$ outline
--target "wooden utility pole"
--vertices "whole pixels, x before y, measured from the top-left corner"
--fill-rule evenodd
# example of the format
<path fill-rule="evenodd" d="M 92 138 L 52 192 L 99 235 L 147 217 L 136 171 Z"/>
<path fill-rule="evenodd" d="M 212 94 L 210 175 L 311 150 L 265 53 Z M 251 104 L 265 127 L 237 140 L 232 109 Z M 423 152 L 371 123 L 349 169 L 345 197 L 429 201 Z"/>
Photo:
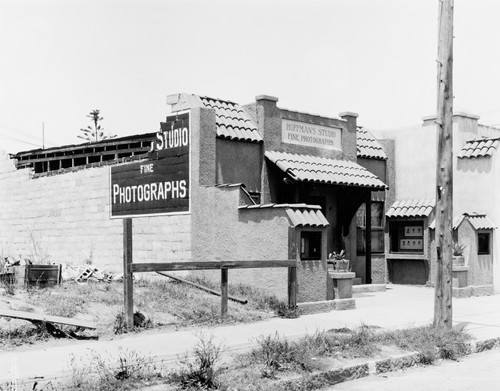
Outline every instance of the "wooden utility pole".
<path fill-rule="evenodd" d="M 453 201 L 453 156 L 452 143 L 453 99 L 452 81 L 453 59 L 453 0 L 439 0 L 438 73 L 437 71 L 438 93 L 437 116 L 436 120 L 438 132 L 437 170 L 436 183 L 437 187 L 436 194 L 436 232 L 437 272 L 435 290 L 434 327 L 452 329 L 452 223 L 453 215 L 452 211 Z"/>

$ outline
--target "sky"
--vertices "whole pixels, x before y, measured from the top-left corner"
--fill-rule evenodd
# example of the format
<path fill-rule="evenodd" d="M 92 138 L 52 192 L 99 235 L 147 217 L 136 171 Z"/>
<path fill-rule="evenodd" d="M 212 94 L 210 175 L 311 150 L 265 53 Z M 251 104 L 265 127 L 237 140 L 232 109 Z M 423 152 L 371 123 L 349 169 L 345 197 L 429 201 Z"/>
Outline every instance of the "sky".
<path fill-rule="evenodd" d="M 183 92 L 218 98 L 244 104 L 253 102 L 256 96 L 264 94 L 278 97 L 278 107 L 335 117 L 344 110 L 359 113 L 358 124 L 373 130 L 411 126 L 421 122 L 422 117 L 436 113 L 438 0 L 55 0 L 0 0 L 0 149 L 11 153 L 38 148 L 80 143 L 79 130 L 90 124 L 87 114 L 96 108 L 101 111 L 105 131 L 121 136 L 157 131 L 170 110 L 166 103 L 166 95 Z M 454 109 L 479 115 L 484 125 L 500 125 L 500 2 L 496 0 L 455 0 L 454 25 Z"/>

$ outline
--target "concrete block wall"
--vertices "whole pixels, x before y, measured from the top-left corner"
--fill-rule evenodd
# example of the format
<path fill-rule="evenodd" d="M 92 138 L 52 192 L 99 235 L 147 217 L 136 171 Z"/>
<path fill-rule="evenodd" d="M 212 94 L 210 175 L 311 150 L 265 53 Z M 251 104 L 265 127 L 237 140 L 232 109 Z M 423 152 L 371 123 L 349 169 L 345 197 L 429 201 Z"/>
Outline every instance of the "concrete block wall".
<path fill-rule="evenodd" d="M 96 267 L 115 272 L 121 272 L 122 268 L 123 228 L 121 219 L 109 219 L 109 166 L 85 169 L 45 177 L 33 178 L 32 169 L 16 170 L 14 163 L 5 152 L 0 152 L 0 251 L 3 256 L 22 256 L 46 261 L 77 265 L 91 261 Z M 191 259 L 190 238 L 191 215 L 133 218 L 134 240 L 134 262 L 158 262 L 170 260 L 182 261 Z"/>

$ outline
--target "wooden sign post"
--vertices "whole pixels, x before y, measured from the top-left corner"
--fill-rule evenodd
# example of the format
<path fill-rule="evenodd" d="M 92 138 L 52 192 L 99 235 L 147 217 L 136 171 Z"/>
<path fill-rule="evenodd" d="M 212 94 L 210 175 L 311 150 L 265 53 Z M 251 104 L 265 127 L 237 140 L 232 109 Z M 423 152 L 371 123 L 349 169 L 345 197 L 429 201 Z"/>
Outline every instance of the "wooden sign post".
<path fill-rule="evenodd" d="M 437 114 L 438 140 L 436 188 L 436 232 L 437 272 L 435 288 L 434 327 L 452 329 L 452 258 L 453 182 L 453 153 L 452 149 L 453 111 L 452 73 L 453 67 L 453 0 L 439 0 L 439 31 L 438 54 L 438 101 Z"/>
<path fill-rule="evenodd" d="M 129 329 L 133 327 L 133 276 L 132 265 L 133 261 L 132 234 L 132 218 L 123 219 L 123 243 L 124 277 L 123 275 L 124 283 L 124 316 L 125 326 Z"/>

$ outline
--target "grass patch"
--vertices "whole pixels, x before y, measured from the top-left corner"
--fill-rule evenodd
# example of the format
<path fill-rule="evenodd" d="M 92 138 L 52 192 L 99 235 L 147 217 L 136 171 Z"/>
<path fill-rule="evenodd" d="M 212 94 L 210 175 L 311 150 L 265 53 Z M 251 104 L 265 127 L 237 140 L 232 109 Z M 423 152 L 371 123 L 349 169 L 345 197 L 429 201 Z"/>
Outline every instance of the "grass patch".
<path fill-rule="evenodd" d="M 237 358 L 234 365 L 221 374 L 222 389 L 242 389 L 250 391 L 268 391 L 316 390 L 331 385 L 327 376 L 314 376 L 318 371 L 339 368 L 345 363 L 362 358 L 380 358 L 387 347 L 396 347 L 400 350 L 422 352 L 419 362 L 423 364 L 432 364 L 437 358 L 454 359 L 467 354 L 467 343 L 472 337 L 460 330 L 439 330 L 429 326 L 393 331 L 381 331 L 373 327 L 364 325 L 354 330 L 344 329 L 319 331 L 295 340 L 286 339 L 278 334 L 260 337 L 257 341 L 258 346 L 251 351 Z M 277 384 L 276 380 L 292 379 L 298 374 L 302 375 L 300 379 Z"/>
<path fill-rule="evenodd" d="M 134 390 L 157 383 L 162 379 L 166 378 L 167 373 L 162 362 L 156 363 L 149 357 L 144 356 L 132 350 L 125 350 L 120 351 L 117 357 L 107 356 L 103 356 L 95 352 L 91 352 L 90 357 L 84 360 L 78 360 L 73 356 L 69 365 L 72 375 L 69 383 L 55 385 L 53 389 L 62 389 L 70 391 L 76 390 L 83 391 Z"/>
<path fill-rule="evenodd" d="M 12 328 L 6 329 L 4 330 L 0 329 L 0 341 L 2 341 L 2 349 L 8 350 L 8 349 L 26 344 L 33 344 L 37 342 L 48 340 L 50 336 L 47 332 L 33 325 L 21 325 L 23 326 Z"/>
<path fill-rule="evenodd" d="M 85 298 L 80 296 L 68 296 L 61 294 L 48 294 L 44 301 L 45 311 L 48 315 L 59 316 L 68 318 L 72 318 L 79 313 L 84 311 Z"/>
<path fill-rule="evenodd" d="M 433 363 L 437 358 L 450 359 L 456 359 L 467 354 L 467 342 L 471 341 L 471 336 L 463 331 L 455 330 L 446 330 L 435 328 L 431 326 L 424 326 L 416 328 L 391 331 L 384 332 L 377 335 L 379 342 L 386 345 L 393 344 L 405 350 L 420 351 L 423 355 L 423 360 L 427 363 Z"/>
<path fill-rule="evenodd" d="M 231 294 L 250 300 L 246 305 L 229 301 L 227 317 L 221 318 L 221 298 L 202 291 L 188 285 L 163 278 L 150 279 L 138 278 L 134 283 L 134 309 L 147 316 L 148 322 L 146 326 L 135 328 L 130 331 L 137 332 L 150 328 L 169 327 L 207 326 L 248 322 L 253 322 L 274 316 L 274 312 L 281 312 L 282 316 L 297 315 L 287 309 L 285 304 L 273 296 L 267 295 L 264 291 L 240 284 L 229 286 Z M 89 282 L 82 284 L 70 281 L 55 287 L 40 289 L 36 287 L 17 288 L 15 296 L 24 298 L 23 308 L 32 308 L 33 312 L 72 318 L 79 318 L 97 321 L 97 330 L 92 334 L 101 337 L 110 337 L 124 331 L 122 313 L 124 304 L 123 291 L 123 283 L 117 282 L 107 283 Z M 205 279 L 191 278 L 199 283 L 217 289 L 217 284 Z M 11 330 L 11 341 L 24 334 L 24 330 Z M 20 337 L 17 344 L 22 344 L 25 339 Z"/>
<path fill-rule="evenodd" d="M 298 309 L 289 309 L 287 304 L 283 300 L 279 300 L 275 295 L 271 295 L 260 289 L 258 289 L 249 285 L 239 283 L 237 284 L 229 284 L 228 289 L 228 294 L 240 298 L 244 298 L 248 300 L 248 306 L 253 309 L 259 311 L 271 311 L 281 317 L 290 318 L 294 318 L 298 317 Z M 195 275 L 191 275 L 185 278 L 190 281 L 207 287 L 216 291 L 220 290 L 220 286 L 214 281 Z"/>

